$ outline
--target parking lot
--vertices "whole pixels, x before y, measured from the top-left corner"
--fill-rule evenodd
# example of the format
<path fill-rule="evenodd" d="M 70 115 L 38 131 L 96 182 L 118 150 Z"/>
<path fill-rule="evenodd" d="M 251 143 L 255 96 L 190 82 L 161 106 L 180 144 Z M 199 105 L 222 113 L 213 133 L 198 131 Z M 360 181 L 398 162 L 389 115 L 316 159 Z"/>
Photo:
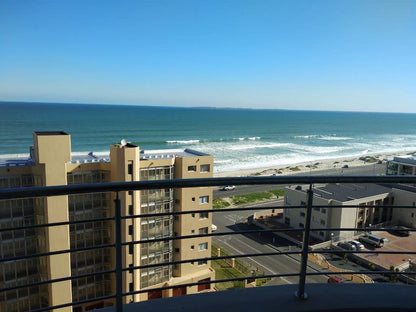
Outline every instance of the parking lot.
<path fill-rule="evenodd" d="M 372 231 L 372 234 L 387 239 L 383 247 L 378 248 L 365 244 L 366 250 L 379 251 L 412 251 L 416 250 L 416 237 L 414 233 L 410 233 L 410 236 L 406 237 L 401 237 L 382 231 Z M 377 253 L 373 254 L 356 254 L 361 258 L 380 266 L 388 270 L 389 270 L 391 266 L 405 269 L 408 267 L 409 261 L 416 262 L 416 255 L 408 254 L 380 254 Z"/>

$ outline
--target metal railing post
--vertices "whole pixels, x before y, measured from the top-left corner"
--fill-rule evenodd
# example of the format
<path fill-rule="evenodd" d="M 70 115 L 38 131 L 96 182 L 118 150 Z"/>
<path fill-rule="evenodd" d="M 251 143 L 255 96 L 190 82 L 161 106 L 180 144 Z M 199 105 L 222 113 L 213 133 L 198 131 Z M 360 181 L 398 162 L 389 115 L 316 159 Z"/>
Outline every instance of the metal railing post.
<path fill-rule="evenodd" d="M 307 193 L 308 196 L 306 209 L 305 224 L 303 239 L 302 249 L 301 256 L 301 272 L 300 270 L 298 289 L 295 294 L 298 299 L 304 300 L 308 298 L 308 296 L 305 292 L 306 272 L 307 268 L 308 254 L 309 245 L 310 227 L 312 210 L 313 194 L 312 184 L 310 184 L 309 189 Z"/>
<path fill-rule="evenodd" d="M 116 312 L 122 312 L 123 310 L 122 294 L 123 290 L 122 283 L 122 235 L 121 220 L 122 222 L 121 215 L 121 203 L 119 197 L 119 192 L 116 192 L 116 198 L 114 201 L 115 205 L 114 206 L 115 210 L 114 215 L 115 213 L 115 233 L 116 265 L 115 263 L 116 269 Z"/>

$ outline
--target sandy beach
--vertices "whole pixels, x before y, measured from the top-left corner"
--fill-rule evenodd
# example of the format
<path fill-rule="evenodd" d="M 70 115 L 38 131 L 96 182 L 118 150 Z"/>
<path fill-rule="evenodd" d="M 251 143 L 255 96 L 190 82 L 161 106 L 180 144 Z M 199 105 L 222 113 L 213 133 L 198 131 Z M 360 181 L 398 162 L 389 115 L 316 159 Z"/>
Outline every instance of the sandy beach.
<path fill-rule="evenodd" d="M 399 156 L 411 154 L 415 154 L 416 152 L 408 153 L 410 152 L 402 152 L 404 153 L 386 154 L 376 154 L 372 155 L 370 154 L 357 157 L 326 159 L 287 165 L 281 165 L 270 167 L 266 167 L 254 169 L 243 170 L 224 172 L 219 172 L 214 174 L 215 177 L 227 177 L 250 176 L 259 176 L 282 175 L 287 175 L 303 173 L 309 173 L 313 171 L 335 169 L 343 169 L 343 167 L 348 166 L 348 168 L 355 167 L 366 166 L 382 162 L 383 164 L 389 159 L 391 159 L 395 156 Z"/>

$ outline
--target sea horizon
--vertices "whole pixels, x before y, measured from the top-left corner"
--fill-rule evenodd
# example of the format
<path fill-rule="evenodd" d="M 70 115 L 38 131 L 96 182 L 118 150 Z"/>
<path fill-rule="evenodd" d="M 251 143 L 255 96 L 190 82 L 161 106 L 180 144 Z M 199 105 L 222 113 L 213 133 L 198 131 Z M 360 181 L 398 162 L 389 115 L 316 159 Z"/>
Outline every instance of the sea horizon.
<path fill-rule="evenodd" d="M 294 164 L 329 159 L 359 157 L 364 155 L 408 153 L 416 151 L 416 113 L 358 112 L 230 108 L 129 105 L 66 103 L 10 102 L 1 101 L 0 105 L 3 113 L 0 118 L 0 154 L 4 155 L 29 153 L 33 131 L 64 131 L 72 135 L 72 152 L 108 152 L 109 146 L 123 139 L 138 145 L 145 150 L 189 148 L 214 155 L 215 172 L 234 171 Z"/>

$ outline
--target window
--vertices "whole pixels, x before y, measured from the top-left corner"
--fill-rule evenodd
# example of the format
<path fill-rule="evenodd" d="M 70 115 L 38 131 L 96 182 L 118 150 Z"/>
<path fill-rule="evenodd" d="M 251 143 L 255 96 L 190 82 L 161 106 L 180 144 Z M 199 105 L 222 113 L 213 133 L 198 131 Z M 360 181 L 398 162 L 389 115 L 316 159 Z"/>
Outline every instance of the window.
<path fill-rule="evenodd" d="M 326 213 L 326 209 L 324 208 L 322 208 L 321 211 L 324 215 Z"/>
<path fill-rule="evenodd" d="M 303 217 L 305 217 L 305 212 L 300 212 L 300 216 Z"/>
<path fill-rule="evenodd" d="M 312 208 L 316 211 L 320 211 L 320 208 L 318 207 Z"/>
<path fill-rule="evenodd" d="M 192 201 L 195 201 L 195 197 L 192 197 Z"/>
<path fill-rule="evenodd" d="M 196 172 L 196 166 L 194 165 L 190 166 L 188 166 L 188 172 Z"/>
<path fill-rule="evenodd" d="M 192 246 L 189 248 L 194 249 L 194 245 L 190 245 Z"/>
<path fill-rule="evenodd" d="M 179 216 L 177 215 L 175 215 L 174 218 L 175 221 L 178 221 L 179 220 Z"/>
<path fill-rule="evenodd" d="M 203 251 L 208 249 L 208 243 L 206 242 L 204 243 L 202 243 L 198 245 L 198 251 Z"/>
<path fill-rule="evenodd" d="M 128 164 L 128 174 L 133 174 L 133 164 Z"/>
<path fill-rule="evenodd" d="M 133 205 L 129 205 L 128 207 L 129 215 L 133 215 Z"/>
<path fill-rule="evenodd" d="M 192 213 L 192 217 L 194 218 L 195 217 L 195 213 Z"/>
<path fill-rule="evenodd" d="M 290 224 L 290 218 L 286 217 L 285 216 L 285 220 L 284 223 L 288 225 Z"/>
<path fill-rule="evenodd" d="M 128 195 L 133 195 L 133 191 L 131 189 L 129 192 L 128 190 Z"/>
<path fill-rule="evenodd" d="M 198 265 L 206 265 L 207 264 L 207 260 L 200 260 L 202 261 L 198 261 Z"/>
<path fill-rule="evenodd" d="M 306 202 L 305 201 L 301 201 L 300 206 L 306 206 Z"/>
<path fill-rule="evenodd" d="M 324 237 L 325 233 L 324 235 L 324 232 L 320 231 L 319 234 L 320 236 Z"/>
<path fill-rule="evenodd" d="M 129 247 L 129 254 L 132 255 L 133 253 L 133 244 L 130 244 Z"/>
<path fill-rule="evenodd" d="M 411 213 L 411 218 L 414 218 L 414 213 Z"/>
<path fill-rule="evenodd" d="M 325 220 L 320 220 L 320 224 L 325 226 Z"/>
<path fill-rule="evenodd" d="M 175 248 L 175 253 L 179 253 L 180 251 L 180 249 L 179 248 Z"/>
<path fill-rule="evenodd" d="M 209 196 L 200 196 L 199 199 L 199 204 L 202 204 L 209 203 Z"/>
<path fill-rule="evenodd" d="M 128 231 L 129 235 L 133 235 L 133 225 L 129 225 L 128 227 Z"/>
<path fill-rule="evenodd" d="M 208 212 L 201 212 L 203 213 L 199 213 L 199 219 L 204 219 L 208 218 Z"/>
<path fill-rule="evenodd" d="M 303 228 L 304 226 L 304 224 L 303 223 L 299 223 L 299 227 Z"/>
<path fill-rule="evenodd" d="M 208 164 L 204 164 L 206 165 L 201 165 L 200 168 L 200 172 L 209 172 L 210 170 L 210 165 Z"/>
<path fill-rule="evenodd" d="M 205 228 L 200 228 L 199 230 L 199 234 L 208 234 L 208 227 L 203 227 Z"/>
<path fill-rule="evenodd" d="M 192 234 L 195 233 L 195 230 L 192 229 L 191 232 Z"/>
<path fill-rule="evenodd" d="M 131 283 L 129 283 L 129 290 L 130 292 L 134 291 L 134 285 L 131 281 Z"/>

